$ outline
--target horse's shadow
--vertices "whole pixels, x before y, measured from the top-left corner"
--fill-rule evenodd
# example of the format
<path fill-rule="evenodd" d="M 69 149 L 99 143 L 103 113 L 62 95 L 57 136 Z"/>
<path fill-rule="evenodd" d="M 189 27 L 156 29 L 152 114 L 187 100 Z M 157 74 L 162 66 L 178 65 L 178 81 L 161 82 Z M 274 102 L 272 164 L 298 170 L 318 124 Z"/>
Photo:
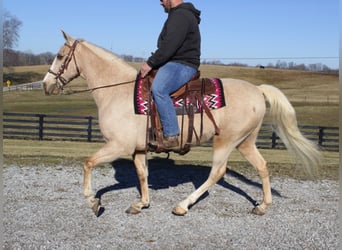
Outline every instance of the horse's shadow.
<path fill-rule="evenodd" d="M 176 165 L 173 160 L 160 158 L 155 158 L 148 161 L 149 176 L 148 177 L 149 188 L 155 190 L 166 189 L 170 187 L 174 187 L 181 184 L 191 182 L 196 189 L 205 182 L 209 175 L 211 167 L 206 166 L 192 165 L 188 164 L 182 165 Z M 99 199 L 107 192 L 135 187 L 140 191 L 139 183 L 135 169 L 131 160 L 120 159 L 111 163 L 114 170 L 114 178 L 118 183 L 99 189 L 96 193 L 95 197 Z M 240 195 L 252 203 L 253 206 L 257 206 L 259 203 L 243 190 L 235 185 L 229 183 L 222 178 L 217 184 Z M 233 170 L 228 169 L 226 175 L 236 179 L 250 186 L 262 189 L 262 185 L 245 177 L 245 176 Z M 274 196 L 283 197 L 278 191 L 272 188 L 271 191 Z M 200 198 L 194 205 L 208 196 L 208 191 L 200 197 Z M 101 213 L 101 215 L 105 209 L 103 207 Z"/>

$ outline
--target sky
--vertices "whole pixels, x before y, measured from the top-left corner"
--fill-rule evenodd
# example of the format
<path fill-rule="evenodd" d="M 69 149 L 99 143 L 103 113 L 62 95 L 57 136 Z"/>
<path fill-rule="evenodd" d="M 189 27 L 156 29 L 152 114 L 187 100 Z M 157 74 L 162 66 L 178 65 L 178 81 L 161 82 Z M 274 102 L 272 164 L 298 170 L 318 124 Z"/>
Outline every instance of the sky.
<path fill-rule="evenodd" d="M 236 62 L 251 65 L 265 65 L 269 63 L 276 64 L 278 60 L 300 64 L 322 63 L 333 69 L 337 69 L 339 65 L 339 0 L 191 0 L 195 7 L 201 11 L 201 47 L 202 51 L 201 60 L 212 61 L 220 61 L 224 63 L 232 63 Z M 61 29 L 75 38 L 82 38 L 119 55 L 123 54 L 146 58 L 155 50 L 158 36 L 167 15 L 157 0 L 133 0 L 129 1 L 109 0 L 61 0 L 57 1 L 37 0 L 24 1 L 20 0 L 3 0 L 3 8 L 23 22 L 19 32 L 20 38 L 17 46 L 12 49 L 37 54 L 47 52 L 57 53 L 64 42 Z"/>

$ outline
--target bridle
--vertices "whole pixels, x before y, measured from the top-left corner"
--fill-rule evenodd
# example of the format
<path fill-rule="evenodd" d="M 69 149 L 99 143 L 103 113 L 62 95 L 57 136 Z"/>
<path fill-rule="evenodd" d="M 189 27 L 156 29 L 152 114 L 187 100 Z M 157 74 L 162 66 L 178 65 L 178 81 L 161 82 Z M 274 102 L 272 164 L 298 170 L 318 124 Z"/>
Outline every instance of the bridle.
<path fill-rule="evenodd" d="M 59 69 L 56 73 L 51 70 L 51 67 L 48 71 L 48 73 L 50 73 L 54 75 L 56 80 L 56 87 L 61 90 L 63 90 L 63 87 L 68 83 L 79 76 L 80 76 L 80 72 L 76 62 L 75 54 L 74 54 L 76 47 L 79 42 L 79 40 L 75 40 L 73 44 L 70 46 L 69 44 L 65 43 L 64 45 L 70 48 L 70 49 L 67 55 L 64 60 Z M 68 67 L 72 59 L 74 59 L 75 66 L 77 71 L 77 74 L 73 77 L 71 79 L 67 80 L 62 76 L 65 71 Z"/>

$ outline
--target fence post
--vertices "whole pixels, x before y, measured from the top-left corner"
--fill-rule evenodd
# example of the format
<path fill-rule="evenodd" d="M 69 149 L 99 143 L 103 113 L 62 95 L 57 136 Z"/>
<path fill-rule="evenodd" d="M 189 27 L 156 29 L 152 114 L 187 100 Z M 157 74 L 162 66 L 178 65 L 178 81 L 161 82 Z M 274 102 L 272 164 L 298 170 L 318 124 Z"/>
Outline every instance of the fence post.
<path fill-rule="evenodd" d="M 319 135 L 318 142 L 319 146 L 322 146 L 323 144 L 324 130 L 324 128 L 322 127 L 317 127 L 319 128 L 319 132 L 318 137 Z"/>
<path fill-rule="evenodd" d="M 92 136 L 92 123 L 93 117 L 91 116 L 86 117 L 88 118 L 88 122 L 87 135 L 87 141 L 90 142 L 91 142 Z"/>
<path fill-rule="evenodd" d="M 36 115 L 39 117 L 38 133 L 39 139 L 39 140 L 43 140 L 43 136 L 44 124 L 44 119 L 45 115 L 41 114 Z"/>
<path fill-rule="evenodd" d="M 272 141 L 271 146 L 272 149 L 276 148 L 277 142 L 276 143 L 277 137 L 277 136 L 275 132 L 272 132 L 272 138 L 271 136 Z"/>

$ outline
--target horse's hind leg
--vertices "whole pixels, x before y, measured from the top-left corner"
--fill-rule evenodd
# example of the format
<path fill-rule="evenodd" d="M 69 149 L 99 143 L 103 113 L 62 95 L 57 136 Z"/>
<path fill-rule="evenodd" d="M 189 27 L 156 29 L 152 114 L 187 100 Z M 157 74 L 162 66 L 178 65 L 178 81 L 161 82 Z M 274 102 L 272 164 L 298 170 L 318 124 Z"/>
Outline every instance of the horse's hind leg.
<path fill-rule="evenodd" d="M 261 215 L 265 214 L 266 207 L 270 205 L 272 202 L 271 189 L 270 185 L 269 172 L 267 167 L 267 163 L 262 156 L 259 151 L 256 147 L 255 142 L 255 135 L 252 135 L 239 145 L 238 149 L 241 154 L 252 164 L 257 171 L 262 183 L 263 196 L 263 200 L 261 204 L 255 207 L 252 211 L 254 214 Z"/>
<path fill-rule="evenodd" d="M 218 146 L 220 140 L 216 138 L 214 142 L 214 146 L 213 157 L 213 162 L 211 170 L 208 179 L 196 190 L 189 196 L 175 207 L 172 212 L 177 215 L 184 215 L 188 212 L 188 207 L 196 202 L 210 187 L 218 182 L 223 176 L 226 172 L 227 164 L 228 157 L 234 148 L 234 145 L 228 145 L 226 141 L 224 145 Z"/>

